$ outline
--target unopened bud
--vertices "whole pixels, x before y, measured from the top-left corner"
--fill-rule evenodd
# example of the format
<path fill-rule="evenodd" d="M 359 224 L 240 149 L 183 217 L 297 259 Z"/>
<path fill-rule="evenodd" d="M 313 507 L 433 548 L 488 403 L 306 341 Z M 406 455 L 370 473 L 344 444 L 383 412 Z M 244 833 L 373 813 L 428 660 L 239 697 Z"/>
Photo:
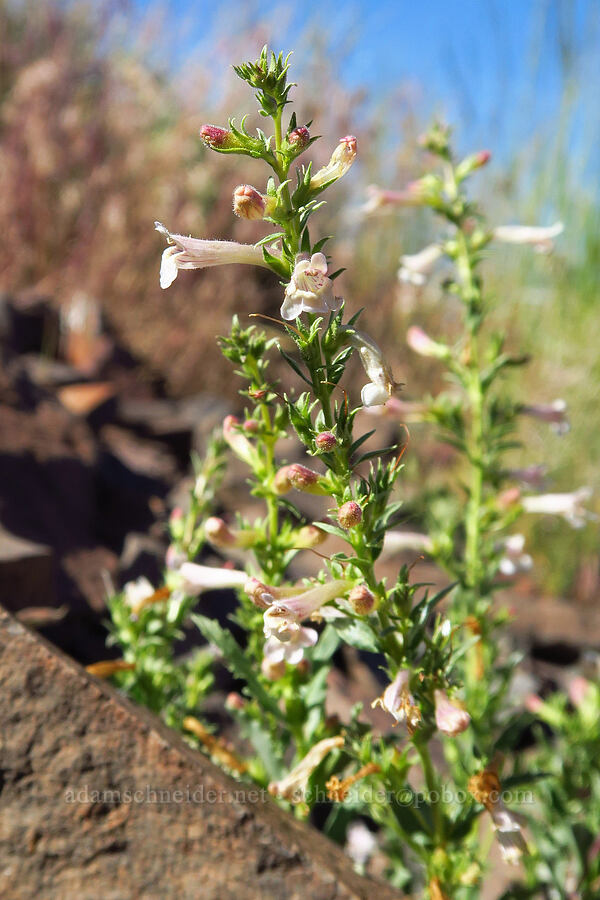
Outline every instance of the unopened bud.
<path fill-rule="evenodd" d="M 349 169 L 352 165 L 356 157 L 357 149 L 357 142 L 355 136 L 349 135 L 341 139 L 338 145 L 335 149 L 328 164 L 317 171 L 317 173 L 311 178 L 310 185 L 311 190 L 319 190 L 326 184 L 342 177 Z"/>
<path fill-rule="evenodd" d="M 223 519 L 216 517 L 210 517 L 206 522 L 204 528 L 204 532 L 207 539 L 213 546 L 220 547 L 232 546 L 236 544 L 236 539 L 234 534 Z"/>
<path fill-rule="evenodd" d="M 261 671 L 264 677 L 271 681 L 279 680 L 285 673 L 286 665 L 284 660 L 274 662 L 268 657 L 264 657 L 261 664 Z"/>
<path fill-rule="evenodd" d="M 236 455 L 247 463 L 251 463 L 254 457 L 254 452 L 252 446 L 247 439 L 241 432 L 239 419 L 232 415 L 225 416 L 223 424 L 223 436 L 228 445 Z"/>
<path fill-rule="evenodd" d="M 296 664 L 296 671 L 302 676 L 308 675 L 311 669 L 311 665 L 309 659 L 303 658 Z"/>
<path fill-rule="evenodd" d="M 419 144 L 423 147 L 431 152 L 443 157 L 447 157 L 449 153 L 449 145 L 450 129 L 441 123 L 435 123 L 426 134 L 422 135 L 419 139 Z"/>
<path fill-rule="evenodd" d="M 313 548 L 319 545 L 325 541 L 327 536 L 325 532 L 313 525 L 308 525 L 299 529 L 293 544 L 296 548 L 307 549 Z"/>
<path fill-rule="evenodd" d="M 323 495 L 327 494 L 327 490 L 320 484 L 320 477 L 317 473 L 306 467 L 300 464 L 293 464 L 282 467 L 276 474 L 274 480 L 274 487 L 276 492 L 280 494 L 286 493 L 292 488 L 305 492 L 319 495 Z"/>
<path fill-rule="evenodd" d="M 175 507 L 172 511 L 169 518 L 169 525 L 171 534 L 175 540 L 181 540 L 185 530 L 185 520 L 183 511 L 181 507 Z"/>
<path fill-rule="evenodd" d="M 369 615 L 375 608 L 376 604 L 376 600 L 375 596 L 369 588 L 365 585 L 360 585 L 353 588 L 348 595 L 348 599 L 353 608 L 354 612 L 358 615 Z"/>
<path fill-rule="evenodd" d="M 444 691 L 440 690 L 434 690 L 435 708 L 435 717 L 437 728 L 444 734 L 451 737 L 457 736 L 468 728 L 471 720 L 468 712 L 454 702 L 450 700 Z"/>
<path fill-rule="evenodd" d="M 246 433 L 253 434 L 257 433 L 260 427 L 260 425 L 258 421 L 254 419 L 249 419 L 244 421 L 243 425 L 243 429 Z"/>
<path fill-rule="evenodd" d="M 357 526 L 362 520 L 363 515 L 362 510 L 358 503 L 354 501 L 348 501 L 339 508 L 337 514 L 338 522 L 344 529 L 348 529 Z"/>
<path fill-rule="evenodd" d="M 227 695 L 225 702 L 226 709 L 231 710 L 239 711 L 245 708 L 246 704 L 245 700 L 238 692 L 232 692 Z"/>
<path fill-rule="evenodd" d="M 250 578 L 244 586 L 244 592 L 257 607 L 261 609 L 267 609 L 270 605 L 274 598 L 267 587 L 256 578 Z"/>
<path fill-rule="evenodd" d="M 256 390 L 249 390 L 248 395 L 251 399 L 259 401 L 263 400 L 267 395 L 267 391 L 263 389 L 258 389 Z"/>
<path fill-rule="evenodd" d="M 277 204 L 276 198 L 263 195 L 251 185 L 240 185 L 235 190 L 233 196 L 233 211 L 236 216 L 250 220 L 257 220 L 262 219 L 272 214 Z"/>
<path fill-rule="evenodd" d="M 460 162 L 456 170 L 456 175 L 459 180 L 463 179 L 473 172 L 481 168 L 487 164 L 491 157 L 491 151 L 487 150 L 482 150 L 470 155 Z"/>
<path fill-rule="evenodd" d="M 317 449 L 326 452 L 332 451 L 337 446 L 337 440 L 334 434 L 330 432 L 320 432 L 315 438 L 315 442 Z"/>
<path fill-rule="evenodd" d="M 310 134 L 308 128 L 301 126 L 288 133 L 287 140 L 289 145 L 294 151 L 298 153 L 306 147 L 310 140 Z"/>
<path fill-rule="evenodd" d="M 418 326 L 412 326 L 408 329 L 406 339 L 409 347 L 415 352 L 422 356 L 446 359 L 450 356 L 450 351 L 447 346 L 433 340 Z"/>
<path fill-rule="evenodd" d="M 236 146 L 237 142 L 232 132 L 219 126 L 211 125 L 204 125 L 199 129 L 200 136 L 206 145 L 214 149 L 227 149 Z"/>
<path fill-rule="evenodd" d="M 526 709 L 531 713 L 537 716 L 544 707 L 544 703 L 542 699 L 537 695 L 532 693 L 527 695 L 524 700 L 524 704 Z"/>
<path fill-rule="evenodd" d="M 497 504 L 501 509 L 508 510 L 516 504 L 520 502 L 521 498 L 521 490 L 515 486 L 510 488 L 509 488 L 499 494 L 497 498 Z"/>
<path fill-rule="evenodd" d="M 587 679 L 581 676 L 576 676 L 570 683 L 568 689 L 569 698 L 575 707 L 577 708 L 581 707 L 585 700 L 586 696 L 590 690 L 591 684 Z"/>

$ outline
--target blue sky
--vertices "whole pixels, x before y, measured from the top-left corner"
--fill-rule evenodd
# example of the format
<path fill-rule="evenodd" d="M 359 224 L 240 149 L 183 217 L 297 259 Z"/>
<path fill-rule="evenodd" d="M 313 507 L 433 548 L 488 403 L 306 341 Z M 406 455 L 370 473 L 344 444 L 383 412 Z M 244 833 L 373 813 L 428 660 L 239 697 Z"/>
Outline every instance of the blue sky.
<path fill-rule="evenodd" d="M 600 122 L 600 107 L 595 96 L 600 79 L 600 3 L 596 0 L 420 0 L 355 0 L 349 3 L 309 0 L 299 3 L 224 0 L 220 5 L 202 0 L 166 0 L 178 29 L 173 62 L 201 50 L 218 30 L 234 30 L 242 24 L 268 18 L 282 24 L 275 29 L 280 49 L 293 47 L 308 23 L 319 26 L 328 39 L 343 49 L 340 77 L 350 85 L 365 85 L 374 97 L 382 85 L 413 84 L 426 113 L 443 110 L 470 138 L 512 150 L 524 134 L 558 116 L 560 99 L 564 94 L 567 71 L 586 113 L 574 127 L 580 137 L 595 142 Z M 135 0 L 141 11 L 152 5 L 148 0 Z"/>

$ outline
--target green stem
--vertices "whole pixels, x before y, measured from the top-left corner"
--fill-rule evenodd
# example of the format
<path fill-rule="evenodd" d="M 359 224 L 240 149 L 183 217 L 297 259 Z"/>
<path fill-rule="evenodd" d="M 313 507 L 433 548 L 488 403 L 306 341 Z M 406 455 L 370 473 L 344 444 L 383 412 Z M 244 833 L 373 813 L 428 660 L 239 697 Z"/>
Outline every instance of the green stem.
<path fill-rule="evenodd" d="M 436 841 L 439 847 L 445 843 L 444 827 L 444 818 L 443 814 L 441 794 L 429 751 L 426 744 L 421 737 L 418 739 L 413 739 L 413 744 L 419 755 L 429 796 L 429 800 L 432 810 Z"/>
<path fill-rule="evenodd" d="M 292 255 L 295 256 L 299 251 L 300 236 L 299 231 L 299 217 L 293 206 L 288 186 L 286 184 L 281 192 L 286 216 L 282 223 Z M 282 127 L 282 116 L 283 110 L 281 106 L 273 118 L 275 133 L 275 154 L 277 162 L 277 173 L 280 183 L 286 181 L 288 175 L 289 167 L 284 165 L 281 150 L 283 142 Z"/>

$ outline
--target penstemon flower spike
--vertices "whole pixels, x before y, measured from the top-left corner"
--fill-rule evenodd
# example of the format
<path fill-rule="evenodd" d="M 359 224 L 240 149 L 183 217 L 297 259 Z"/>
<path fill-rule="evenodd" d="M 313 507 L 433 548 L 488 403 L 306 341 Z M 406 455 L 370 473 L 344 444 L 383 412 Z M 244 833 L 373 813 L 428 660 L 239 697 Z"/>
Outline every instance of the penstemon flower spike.
<path fill-rule="evenodd" d="M 497 636 L 504 620 L 491 604 L 497 586 L 532 565 L 521 536 L 510 530 L 522 512 L 558 513 L 574 522 L 586 517 L 583 492 L 525 497 L 510 480 L 539 487 L 542 469 L 507 465 L 503 448 L 521 413 L 565 429 L 565 405 L 514 404 L 505 400 L 497 387 L 506 367 L 523 364 L 482 328 L 490 309 L 478 267 L 482 249 L 495 239 L 549 250 L 562 229 L 487 228 L 463 187 L 489 160 L 488 150 L 454 161 L 448 129 L 436 124 L 422 140 L 439 165 L 400 192 L 371 187 L 364 215 L 399 206 L 429 208 L 446 220 L 448 233 L 419 253 L 401 256 L 400 279 L 420 288 L 443 261 L 448 293 L 464 312 L 461 338 L 434 340 L 414 323 L 406 336 L 411 349 L 446 370 L 454 388 L 433 399 L 401 401 L 389 359 L 334 292 L 335 271 L 323 251 L 324 240 L 313 242 L 307 226 L 323 195 L 347 173 L 357 157 L 356 137 L 343 137 L 322 169 L 294 163 L 318 139 L 287 110 L 291 102 L 290 58 L 263 48 L 257 60 L 234 67 L 236 74 L 253 89 L 266 127 L 250 135 L 244 124 L 203 125 L 199 136 L 210 150 L 249 156 L 266 167 L 264 180 L 236 187 L 232 214 L 262 223 L 268 233 L 257 245 L 195 239 L 157 228 L 168 242 L 161 262 L 161 286 L 170 287 L 180 270 L 239 263 L 268 267 L 281 283 L 281 326 L 293 343 L 293 352 L 235 318 L 220 347 L 242 381 L 243 416 L 227 416 L 197 468 L 188 506 L 172 514 L 164 586 L 138 580 L 110 599 L 114 639 L 124 650 L 119 683 L 238 775 L 245 774 L 303 816 L 324 796 L 349 809 L 381 831 L 393 877 L 415 896 L 475 898 L 485 865 L 477 817 L 487 811 L 505 860 L 528 862 L 520 819 L 495 793 L 501 788 L 495 759 L 507 736 L 509 665 L 501 658 Z M 462 459 L 463 470 L 439 503 L 428 501 L 417 531 L 404 531 L 397 491 L 407 443 L 376 451 L 362 446 L 372 434 L 354 434 L 361 409 L 389 420 L 434 423 Z M 370 654 L 389 681 L 371 704 L 384 722 L 377 737 L 355 707 L 343 724 L 325 708 L 333 656 L 344 646 Z M 254 753 L 242 762 L 200 721 L 215 656 L 244 686 L 224 703 Z M 252 522 L 216 514 L 220 478 L 231 455 L 246 469 L 250 492 L 263 509 Z M 236 590 L 239 600 L 233 619 L 245 636 L 243 647 L 228 627 L 193 609 L 200 594 L 226 588 Z M 410 581 L 411 570 L 426 553 L 447 572 L 453 582 L 436 593 Z M 177 661 L 173 646 L 191 618 L 209 645 L 192 660 Z M 594 688 L 572 691 L 580 728 L 593 721 Z M 322 568 L 310 581 L 290 577 L 290 563 L 307 550 Z M 270 379 L 269 356 L 276 347 L 289 367 L 294 386 Z M 356 353 L 368 378 L 357 398 L 347 382 L 346 366 Z M 197 561 L 204 546 L 225 556 L 230 551 L 245 563 L 206 565 Z M 559 728 L 565 713 L 539 699 L 532 711 Z M 411 560 L 392 577 L 383 578 L 380 563 L 402 552 Z M 444 744 L 446 766 L 434 765 L 431 740 Z M 337 542 L 321 554 L 313 549 L 325 541 Z M 384 791 L 367 791 L 366 776 Z M 305 512 L 321 505 L 315 522 Z"/>

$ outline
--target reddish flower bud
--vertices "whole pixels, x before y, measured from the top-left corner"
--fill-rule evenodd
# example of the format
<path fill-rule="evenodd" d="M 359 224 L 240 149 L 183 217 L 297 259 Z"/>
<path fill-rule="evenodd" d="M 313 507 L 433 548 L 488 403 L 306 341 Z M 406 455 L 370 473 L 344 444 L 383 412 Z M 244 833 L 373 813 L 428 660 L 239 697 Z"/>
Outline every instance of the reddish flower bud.
<path fill-rule="evenodd" d="M 263 218 L 272 214 L 277 204 L 276 198 L 263 195 L 251 185 L 240 185 L 235 189 L 233 197 L 233 213 L 239 217 L 251 220 L 258 220 Z"/>
<path fill-rule="evenodd" d="M 437 728 L 444 734 L 448 736 L 453 737 L 465 731 L 469 726 L 471 720 L 468 712 L 454 702 L 450 700 L 445 692 L 441 690 L 434 690 L 435 708 L 435 717 Z"/>
<path fill-rule="evenodd" d="M 243 429 L 246 433 L 253 434 L 257 433 L 260 427 L 260 425 L 258 421 L 254 419 L 249 419 L 244 421 L 243 425 Z"/>
<path fill-rule="evenodd" d="M 274 598 L 270 592 L 268 587 L 255 578 L 250 578 L 244 586 L 244 591 L 254 604 L 261 609 L 267 609 L 270 605 Z"/>
<path fill-rule="evenodd" d="M 281 468 L 275 475 L 274 484 L 276 492 L 282 494 L 287 492 L 292 488 L 305 492 L 321 495 L 327 494 L 327 490 L 320 485 L 320 476 L 315 472 L 300 464 L 292 464 Z"/>
<path fill-rule="evenodd" d="M 309 673 L 311 669 L 311 665 L 309 660 L 303 657 L 296 666 L 296 670 L 300 675 L 305 676 Z"/>
<path fill-rule="evenodd" d="M 228 445 L 237 456 L 248 463 L 252 463 L 254 451 L 252 446 L 247 439 L 241 432 L 239 419 L 232 415 L 225 416 L 223 424 L 223 436 Z"/>
<path fill-rule="evenodd" d="M 525 697 L 524 704 L 526 709 L 533 714 L 536 715 L 543 709 L 544 703 L 542 699 L 537 695 L 532 693 L 533 694 L 529 694 Z"/>
<path fill-rule="evenodd" d="M 232 692 L 227 695 L 225 702 L 226 709 L 240 711 L 246 706 L 246 702 L 240 694 L 236 692 Z"/>
<path fill-rule="evenodd" d="M 348 599 L 354 610 L 357 615 L 369 615 L 375 608 L 376 604 L 376 600 L 375 596 L 369 588 L 365 585 L 360 585 L 353 588 L 348 595 Z"/>
<path fill-rule="evenodd" d="M 339 508 L 337 514 L 338 522 L 345 530 L 356 526 L 362 521 L 362 510 L 358 503 L 354 501 L 348 501 Z"/>
<path fill-rule="evenodd" d="M 579 709 L 584 702 L 586 695 L 590 689 L 591 685 L 588 680 L 581 676 L 576 676 L 570 683 L 568 689 L 569 698 L 575 707 Z"/>
<path fill-rule="evenodd" d="M 210 517 L 206 522 L 204 527 L 205 535 L 208 541 L 215 546 L 220 547 L 231 546 L 236 544 L 236 540 L 235 536 L 229 527 L 223 519 L 216 517 Z"/>
<path fill-rule="evenodd" d="M 297 152 L 299 152 L 307 146 L 310 140 L 310 135 L 309 131 L 306 127 L 302 126 L 291 131 L 287 138 L 288 144 Z"/>
<path fill-rule="evenodd" d="M 285 660 L 274 662 L 270 658 L 265 656 L 262 661 L 261 666 L 261 672 L 268 680 L 273 681 L 279 680 L 285 673 L 286 665 Z"/>
<path fill-rule="evenodd" d="M 333 450 L 337 444 L 337 440 L 334 434 L 330 432 L 320 432 L 315 438 L 315 442 L 317 449 L 327 452 Z"/>
<path fill-rule="evenodd" d="M 236 216 L 250 220 L 264 219 L 266 205 L 262 195 L 251 185 L 240 185 L 235 190 L 233 196 L 233 211 Z"/>
<path fill-rule="evenodd" d="M 464 178 L 473 172 L 487 164 L 491 157 L 491 152 L 488 150 L 481 150 L 465 158 L 458 166 L 456 172 L 457 177 L 460 179 Z"/>
<path fill-rule="evenodd" d="M 264 399 L 267 395 L 267 391 L 263 389 L 259 389 L 257 390 L 248 390 L 248 394 L 251 399 L 259 401 Z"/>
<path fill-rule="evenodd" d="M 515 486 L 507 489 L 499 494 L 497 499 L 498 505 L 501 509 L 508 509 L 521 501 L 521 492 L 519 488 Z"/>
<path fill-rule="evenodd" d="M 199 133 L 202 140 L 210 147 L 216 149 L 226 149 L 230 146 L 234 136 L 231 131 L 218 126 L 210 125 L 203 125 L 200 129 Z"/>

